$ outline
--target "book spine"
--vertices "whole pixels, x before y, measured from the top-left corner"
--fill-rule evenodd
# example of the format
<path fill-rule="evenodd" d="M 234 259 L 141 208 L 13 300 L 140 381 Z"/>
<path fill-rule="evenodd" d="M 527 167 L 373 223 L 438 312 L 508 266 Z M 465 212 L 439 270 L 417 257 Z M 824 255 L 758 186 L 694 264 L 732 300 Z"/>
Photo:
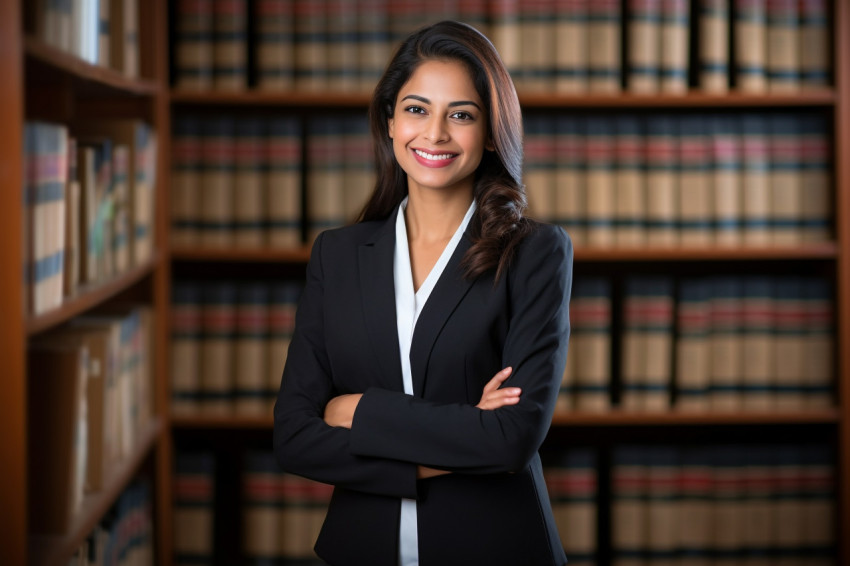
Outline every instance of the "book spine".
<path fill-rule="evenodd" d="M 770 557 L 771 551 L 776 545 L 775 534 L 775 514 L 774 510 L 775 500 L 774 494 L 776 487 L 774 470 L 775 448 L 762 445 L 748 446 L 741 463 L 744 488 L 743 530 L 742 537 L 746 544 L 746 557 L 748 563 L 767 566 L 771 563 Z"/>
<path fill-rule="evenodd" d="M 327 36 L 327 0 L 294 0 L 294 25 L 295 35 L 294 40 L 295 54 L 294 65 L 296 90 L 311 92 L 321 92 L 327 87 L 328 71 Z"/>
<path fill-rule="evenodd" d="M 383 73 L 391 52 L 391 41 L 389 33 L 389 19 L 388 4 L 390 0 L 357 0 L 358 54 L 358 64 L 360 72 L 359 88 L 360 92 L 371 92 Z"/>
<path fill-rule="evenodd" d="M 712 501 L 713 479 L 709 449 L 702 447 L 689 447 L 680 450 L 679 491 L 679 517 L 688 519 L 679 521 L 677 532 L 679 554 L 678 566 L 710 566 L 712 562 L 713 543 L 712 538 Z"/>
<path fill-rule="evenodd" d="M 357 32 L 357 3 L 350 0 L 327 0 L 327 46 L 328 68 L 328 88 L 335 92 L 351 92 L 358 89 L 358 42 L 359 38 Z"/>
<path fill-rule="evenodd" d="M 235 346 L 234 350 L 235 384 L 235 412 L 242 414 L 267 415 L 267 377 L 269 373 L 268 363 L 269 299 L 269 287 L 262 283 L 243 283 L 238 286 L 237 291 Z"/>
<path fill-rule="evenodd" d="M 521 30 L 519 18 L 520 0 L 489 0 L 489 8 L 491 23 L 492 42 L 499 54 L 505 66 L 516 82 L 521 61 Z"/>
<path fill-rule="evenodd" d="M 717 411 L 732 411 L 740 409 L 742 403 L 741 390 L 741 379 L 743 354 L 741 336 L 741 313 L 742 283 L 741 279 L 733 276 L 718 276 L 712 280 L 711 319 L 711 353 L 712 365 L 711 369 L 710 404 L 711 409 Z"/>
<path fill-rule="evenodd" d="M 767 90 L 767 13 L 766 6 L 767 0 L 734 0 L 735 11 L 734 16 L 735 75 L 736 89 L 745 92 L 763 92 Z"/>
<path fill-rule="evenodd" d="M 621 36 L 620 31 L 622 19 L 622 9 L 619 0 L 602 0 L 588 3 L 588 56 L 589 90 L 593 92 L 605 92 L 612 93 L 621 91 L 622 67 L 621 44 Z"/>
<path fill-rule="evenodd" d="M 770 158 L 770 180 L 772 241 L 774 245 L 792 245 L 802 242 L 803 234 L 801 216 L 803 201 L 800 122 L 795 115 L 776 115 L 771 117 L 769 146 Z"/>
<path fill-rule="evenodd" d="M 640 118 L 633 116 L 617 116 L 616 123 L 615 150 L 616 154 L 616 176 L 614 206 L 615 241 L 617 246 L 642 246 L 645 242 L 645 209 L 646 197 L 644 157 L 644 125 Z"/>
<path fill-rule="evenodd" d="M 805 367 L 806 323 L 805 303 L 803 299 L 803 278 L 796 276 L 783 276 L 775 281 L 774 290 L 774 333 L 775 407 L 780 410 L 799 409 L 805 406 L 805 388 L 806 376 L 809 368 Z"/>
<path fill-rule="evenodd" d="M 714 243 L 719 246 L 737 246 L 741 244 L 742 238 L 741 222 L 742 218 L 742 203 L 743 199 L 741 182 L 742 168 L 742 156 L 739 131 L 734 117 L 726 115 L 712 117 L 711 126 L 711 157 L 713 208 Z"/>
<path fill-rule="evenodd" d="M 801 445 L 782 445 L 777 448 L 774 473 L 777 488 L 775 492 L 776 501 L 775 506 L 776 550 L 778 554 L 792 563 L 801 564 L 807 562 L 804 558 L 805 500 L 805 476 Z"/>
<path fill-rule="evenodd" d="M 834 201 L 831 186 L 831 163 L 830 156 L 832 151 L 827 122 L 822 114 L 806 114 L 800 116 L 799 139 L 798 147 L 801 172 L 801 189 L 804 196 L 800 204 L 801 239 L 805 242 L 816 242 L 829 241 L 833 235 L 831 213 Z"/>
<path fill-rule="evenodd" d="M 480 32 L 487 37 L 491 37 L 490 30 L 490 23 L 488 5 L 488 0 L 459 0 L 454 3 L 456 10 L 457 19 L 474 27 Z"/>
<path fill-rule="evenodd" d="M 236 286 L 231 282 L 216 282 L 206 284 L 203 291 L 204 299 L 201 316 L 203 327 L 201 342 L 201 410 L 210 413 L 224 414 L 232 412 L 233 407 L 235 357 L 234 338 L 236 330 Z"/>
<path fill-rule="evenodd" d="M 676 119 L 670 116 L 659 116 L 649 121 L 647 128 L 647 143 L 646 164 L 647 168 L 646 191 L 646 243 L 652 246 L 673 246 L 677 244 L 678 234 L 676 227 L 676 219 L 678 184 L 678 140 Z"/>
<path fill-rule="evenodd" d="M 154 220 L 157 195 L 156 183 L 157 173 L 156 157 L 157 153 L 157 142 L 156 133 L 150 125 L 138 121 L 135 126 L 134 141 L 135 152 L 134 159 L 135 165 L 133 191 L 133 240 L 134 244 L 132 256 L 135 266 L 152 258 L 154 247 Z"/>
<path fill-rule="evenodd" d="M 637 411 L 644 409 L 646 397 L 645 370 L 647 364 L 647 333 L 644 328 L 646 320 L 644 303 L 647 290 L 645 280 L 635 277 L 631 277 L 625 281 L 624 287 L 623 312 L 622 316 L 620 390 L 619 405 L 624 409 L 630 411 Z"/>
<path fill-rule="evenodd" d="M 698 115 L 682 117 L 679 122 L 680 131 L 679 144 L 678 213 L 679 241 L 682 246 L 704 247 L 713 243 L 712 222 L 713 210 L 711 188 L 709 131 L 707 121 Z"/>
<path fill-rule="evenodd" d="M 800 86 L 800 56 L 798 0 L 767 0 L 766 23 L 767 60 L 766 71 L 769 90 L 778 92 L 797 91 Z"/>
<path fill-rule="evenodd" d="M 700 0 L 699 31 L 700 42 L 699 49 L 699 79 L 700 89 L 706 92 L 723 93 L 728 91 L 730 74 L 729 73 L 729 12 L 727 0 Z"/>
<path fill-rule="evenodd" d="M 746 506 L 744 487 L 744 470 L 743 465 L 745 453 L 741 447 L 734 445 L 718 445 L 711 448 L 712 474 L 712 488 L 713 510 L 712 515 L 713 551 L 722 556 L 736 556 L 744 545 L 744 513 Z"/>
<path fill-rule="evenodd" d="M 555 157 L 554 153 L 555 143 L 555 127 L 549 116 L 541 115 L 526 116 L 524 126 L 525 134 L 524 153 L 525 151 L 524 176 L 528 199 L 528 215 L 542 222 L 551 222 L 555 196 Z"/>
<path fill-rule="evenodd" d="M 557 460 L 544 468 L 544 474 L 555 520 L 563 548 L 570 558 L 570 563 L 588 566 L 595 563 L 597 556 L 596 536 L 598 487 L 596 474 L 597 456 L 591 449 L 571 449 L 557 455 Z"/>
<path fill-rule="evenodd" d="M 237 121 L 234 141 L 235 167 L 234 177 L 233 242 L 236 247 L 249 248 L 258 248 L 264 244 L 264 209 L 264 138 L 262 121 L 258 118 L 244 118 Z"/>
<path fill-rule="evenodd" d="M 112 238 L 110 244 L 112 251 L 115 273 L 120 274 L 127 270 L 130 264 L 130 248 L 132 244 L 131 238 L 129 213 L 130 183 L 130 147 L 116 144 L 112 149 L 113 181 L 113 195 L 111 227 Z"/>
<path fill-rule="evenodd" d="M 175 414 L 196 412 L 200 409 L 201 381 L 201 350 L 203 326 L 201 317 L 203 310 L 201 287 L 196 283 L 189 281 L 175 281 L 171 289 L 171 409 Z"/>
<path fill-rule="evenodd" d="M 612 488 L 611 498 L 612 502 L 611 518 L 612 564 L 618 566 L 638 566 L 644 564 L 644 558 L 648 544 L 648 513 L 647 492 L 648 472 L 645 454 L 646 448 L 641 446 L 619 446 L 614 449 L 612 456 L 611 482 Z"/>
<path fill-rule="evenodd" d="M 374 167 L 373 149 L 368 120 L 363 117 L 348 117 L 344 123 L 344 134 L 343 151 L 345 163 L 345 175 L 343 192 L 344 202 L 344 217 L 347 222 L 355 222 L 375 188 L 376 178 Z"/>
<path fill-rule="evenodd" d="M 679 453 L 676 447 L 669 446 L 661 446 L 648 449 L 645 455 L 647 463 L 646 492 L 648 529 L 647 538 L 647 557 L 649 561 L 663 562 L 677 554 L 678 535 L 681 519 L 678 513 L 680 502 L 680 474 Z"/>
<path fill-rule="evenodd" d="M 174 499 L 174 564 L 212 564 L 214 555 L 215 483 L 215 463 L 213 455 L 207 452 L 179 452 L 175 456 Z"/>
<path fill-rule="evenodd" d="M 323 117 L 317 117 L 312 119 L 308 125 L 307 154 L 308 163 L 307 184 L 307 206 L 308 242 L 312 243 L 319 233 L 327 229 L 341 226 L 345 223 L 344 200 L 344 172 L 345 162 L 343 154 L 342 138 L 336 125 L 338 119 Z"/>
<path fill-rule="evenodd" d="M 706 411 L 709 407 L 709 394 L 711 363 L 710 349 L 711 313 L 711 287 L 706 279 L 700 278 L 689 278 L 680 282 L 677 309 L 677 322 L 678 332 L 676 344 L 676 384 L 675 407 L 684 411 Z"/>
<path fill-rule="evenodd" d="M 804 280 L 805 320 L 805 336 L 804 362 L 806 382 L 805 405 L 812 408 L 821 408 L 834 406 L 835 402 L 834 388 L 835 372 L 835 330 L 833 290 L 829 280 L 811 277 Z"/>
<path fill-rule="evenodd" d="M 636 93 L 651 93 L 656 92 L 660 89 L 661 29 L 661 0 L 629 0 L 627 16 L 628 53 L 627 68 L 627 86 L 629 91 Z"/>
<path fill-rule="evenodd" d="M 244 529 L 243 552 L 251 565 L 272 564 L 279 561 L 282 553 L 281 542 L 282 527 L 281 523 L 282 509 L 285 504 L 281 474 L 273 452 L 249 451 L 244 455 L 242 475 L 242 514 Z"/>
<path fill-rule="evenodd" d="M 768 245 L 771 240 L 770 218 L 772 213 L 771 203 L 769 141 L 766 117 L 758 114 L 745 114 L 742 120 L 742 219 L 743 241 L 746 245 L 763 246 Z"/>
<path fill-rule="evenodd" d="M 293 282 L 283 282 L 272 286 L 270 292 L 270 302 L 268 320 L 268 372 L 267 393 L 268 407 L 270 411 L 277 396 L 280 386 L 282 374 L 286 363 L 288 351 L 295 325 L 295 317 L 301 290 L 301 284 Z"/>
<path fill-rule="evenodd" d="M 553 85 L 553 64 L 552 57 L 555 50 L 555 22 L 552 16 L 555 0 L 525 0 L 519 4 L 520 32 L 520 65 L 515 79 L 519 90 L 527 92 L 543 92 L 550 91 Z"/>
<path fill-rule="evenodd" d="M 196 117 L 181 116 L 174 121 L 172 144 L 171 209 L 171 242 L 175 247 L 192 246 L 199 241 L 198 213 L 201 199 L 201 178 L 203 169 L 201 123 Z"/>
<path fill-rule="evenodd" d="M 673 308 L 673 280 L 665 277 L 651 277 L 644 282 L 645 293 L 642 299 L 642 303 L 645 338 L 644 392 L 643 409 L 649 411 L 663 411 L 669 409 L 671 404 L 673 369 L 673 323 L 674 319 Z"/>
<path fill-rule="evenodd" d="M 111 243 L 113 238 L 112 231 L 111 214 L 114 200 L 113 185 L 112 140 L 104 139 L 96 143 L 95 166 L 97 200 L 98 204 L 96 216 L 95 236 L 97 251 L 97 279 L 102 281 L 111 277 L 115 274 L 114 267 L 113 249 Z"/>
<path fill-rule="evenodd" d="M 110 14 L 110 0 L 98 0 L 98 12 L 96 32 L 97 34 L 97 64 L 107 68 L 111 66 L 110 58 L 111 28 L 110 23 L 111 19 Z"/>
<path fill-rule="evenodd" d="M 175 63 L 176 88 L 199 91 L 211 90 L 213 84 L 214 36 L 213 0 L 179 0 L 177 7 Z"/>
<path fill-rule="evenodd" d="M 826 564 L 834 560 L 836 540 L 835 514 L 836 510 L 836 474 L 835 459 L 828 447 L 821 444 L 800 447 L 803 472 L 803 540 L 801 546 L 807 558 L 822 564 Z"/>
<path fill-rule="evenodd" d="M 773 332 L 773 285 L 770 277 L 749 276 L 743 280 L 743 294 L 741 304 L 742 319 L 741 323 L 742 329 L 741 346 L 745 354 L 742 358 L 742 400 L 744 409 L 767 410 L 773 408 L 774 347 Z"/>
<path fill-rule="evenodd" d="M 63 295 L 68 298 L 76 293 L 78 284 L 81 280 L 80 266 L 81 262 L 81 242 L 82 226 L 81 187 L 77 170 L 78 163 L 77 146 L 76 138 L 68 137 L 67 180 L 65 187 L 65 237 L 63 287 Z"/>
<path fill-rule="evenodd" d="M 573 306 L 571 306 L 571 317 L 574 321 L 573 328 L 573 347 L 570 354 L 575 360 L 575 369 L 574 384 L 576 409 L 581 411 L 600 412 L 607 411 L 611 406 L 611 368 L 612 360 L 611 333 L 612 326 L 611 283 L 605 278 L 582 278 L 575 281 Z"/>
<path fill-rule="evenodd" d="M 123 7 L 123 36 L 117 39 L 124 43 L 123 52 L 122 71 L 125 76 L 134 79 L 139 76 L 140 57 L 139 38 L 139 7 L 138 0 L 124 0 Z M 102 2 L 106 0 L 99 0 Z"/>
<path fill-rule="evenodd" d="M 213 23 L 214 35 L 213 58 L 213 82 L 215 90 L 241 91 L 247 89 L 247 0 L 213 0 Z"/>
<path fill-rule="evenodd" d="M 586 242 L 588 246 L 601 247 L 611 247 L 615 242 L 614 218 L 615 210 L 615 137 L 614 124 L 609 118 L 597 117 L 589 117 L 585 123 L 587 128 L 585 137 L 586 169 L 585 201 L 586 205 Z"/>
<path fill-rule="evenodd" d="M 660 87 L 662 92 L 681 94 L 687 93 L 689 83 L 688 77 L 690 68 L 689 61 L 690 23 L 690 4 L 688 0 L 661 0 L 661 37 L 660 60 Z"/>
<path fill-rule="evenodd" d="M 235 151 L 234 121 L 229 118 L 215 118 L 207 121 L 204 128 L 202 143 L 203 158 L 202 187 L 200 214 L 201 219 L 200 243 L 205 246 L 224 248 L 231 246 L 233 239 L 233 213 L 235 200 L 234 189 Z"/>
<path fill-rule="evenodd" d="M 561 93 L 579 93 L 586 92 L 588 88 L 589 38 L 588 0 L 555 1 L 554 15 L 556 28 L 555 35 L 555 91 Z"/>
<path fill-rule="evenodd" d="M 268 122 L 265 146 L 265 201 L 267 208 L 267 228 L 269 246 L 275 248 L 295 248 L 301 244 L 302 189 L 302 170 L 301 128 L 297 118 L 274 118 Z"/>
<path fill-rule="evenodd" d="M 559 224 L 569 233 L 574 245 L 581 246 L 586 244 L 585 232 L 585 189 L 584 132 L 585 128 L 581 118 L 570 116 L 556 118 L 555 133 L 555 156 L 556 162 L 553 222 Z"/>
<path fill-rule="evenodd" d="M 254 4 L 254 40 L 256 85 L 258 89 L 285 91 L 292 90 L 294 85 L 294 0 L 256 0 Z"/>
<path fill-rule="evenodd" d="M 805 89 L 818 89 L 826 87 L 829 83 L 829 72 L 831 58 L 829 52 L 830 39 L 826 0 L 801 0 L 799 7 L 799 58 L 801 87 Z"/>

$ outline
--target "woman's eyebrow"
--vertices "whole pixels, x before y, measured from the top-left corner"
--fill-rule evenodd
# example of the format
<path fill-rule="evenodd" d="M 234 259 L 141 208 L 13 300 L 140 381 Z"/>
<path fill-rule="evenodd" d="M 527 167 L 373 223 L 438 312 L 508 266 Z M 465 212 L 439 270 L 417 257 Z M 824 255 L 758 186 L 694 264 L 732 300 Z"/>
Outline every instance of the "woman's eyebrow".
<path fill-rule="evenodd" d="M 455 101 L 448 104 L 448 107 L 453 107 L 469 105 L 473 106 L 478 109 L 481 110 L 480 106 L 476 102 L 472 101 Z M 409 99 L 417 100 L 426 104 L 431 104 L 430 100 L 424 97 L 417 95 L 413 94 L 409 94 L 402 99 L 402 101 Z"/>

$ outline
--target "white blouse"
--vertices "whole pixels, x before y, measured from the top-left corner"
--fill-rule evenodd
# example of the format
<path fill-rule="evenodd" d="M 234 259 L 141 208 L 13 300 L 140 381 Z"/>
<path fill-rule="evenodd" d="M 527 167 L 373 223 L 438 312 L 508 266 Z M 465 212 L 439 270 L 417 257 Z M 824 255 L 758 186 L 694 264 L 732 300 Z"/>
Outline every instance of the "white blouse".
<path fill-rule="evenodd" d="M 475 201 L 472 202 L 461 223 L 418 291 L 414 292 L 414 287 L 404 212 L 408 201 L 407 196 L 399 207 L 396 224 L 396 238 L 394 260 L 394 279 L 398 337 L 402 370 L 404 392 L 409 395 L 413 394 L 410 358 L 411 344 L 416 321 L 467 227 L 476 207 Z M 418 538 L 416 501 L 412 499 L 402 499 L 399 538 L 399 566 L 418 566 Z"/>

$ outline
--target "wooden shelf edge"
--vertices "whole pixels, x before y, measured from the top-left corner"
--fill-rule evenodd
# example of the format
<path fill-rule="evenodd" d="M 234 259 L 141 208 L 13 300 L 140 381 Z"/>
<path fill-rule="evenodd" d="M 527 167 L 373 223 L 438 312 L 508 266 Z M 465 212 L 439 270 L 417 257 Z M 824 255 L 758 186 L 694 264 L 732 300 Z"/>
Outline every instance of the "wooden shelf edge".
<path fill-rule="evenodd" d="M 26 322 L 27 335 L 32 336 L 50 329 L 75 317 L 98 305 L 135 284 L 153 272 L 159 261 L 161 256 L 160 252 L 156 252 L 149 260 L 137 266 L 107 282 L 81 288 L 75 296 L 67 298 L 60 306 L 55 309 L 39 315 L 29 317 Z"/>
<path fill-rule="evenodd" d="M 703 426 L 745 425 L 825 424 L 837 424 L 840 420 L 840 413 L 838 409 L 760 412 L 681 412 L 673 411 L 654 413 L 641 413 L 613 410 L 602 413 L 556 413 L 552 420 L 551 427 L 578 426 L 603 426 L 607 427 L 628 426 L 675 426 L 680 425 Z M 171 427 L 177 429 L 270 429 L 274 426 L 272 416 L 183 414 L 171 416 Z"/>
<path fill-rule="evenodd" d="M 102 87 L 122 91 L 128 94 L 139 95 L 153 95 L 161 90 L 158 84 L 150 80 L 129 78 L 113 69 L 91 64 L 71 54 L 47 44 L 39 38 L 28 35 L 24 37 L 24 47 L 26 55 L 34 60 L 74 77 L 97 84 Z"/>
<path fill-rule="evenodd" d="M 520 104 L 526 108 L 592 108 L 633 107 L 667 109 L 671 108 L 736 107 L 748 108 L 773 107 L 830 106 L 835 104 L 837 96 L 835 89 L 809 90 L 786 93 L 743 93 L 731 91 L 727 93 L 708 93 L 693 91 L 681 94 L 634 94 L 626 92 L 614 93 L 571 94 L 551 93 L 519 93 Z M 367 108 L 371 99 L 371 93 L 356 92 L 344 93 L 247 90 L 238 92 L 214 91 L 190 91 L 175 89 L 170 91 L 170 100 L 175 104 L 235 105 L 255 104 L 270 106 L 295 107 L 334 107 Z"/>
<path fill-rule="evenodd" d="M 815 410 L 782 411 L 698 412 L 686 412 L 672 411 L 653 413 L 640 413 L 613 409 L 603 413 L 555 413 L 552 422 L 552 427 L 578 426 L 603 426 L 607 427 L 626 426 L 713 426 L 770 425 L 837 424 L 840 420 L 840 411 L 836 408 Z"/>
<path fill-rule="evenodd" d="M 309 259 L 311 249 L 309 245 L 298 248 L 286 249 L 261 249 L 239 248 L 221 249 L 197 247 L 189 248 L 172 248 L 170 256 L 172 260 L 187 261 L 225 261 L 248 262 L 301 262 L 306 263 Z"/>
<path fill-rule="evenodd" d="M 75 519 L 72 527 L 66 535 L 51 536 L 43 535 L 32 535 L 29 540 L 30 552 L 29 563 L 38 566 L 52 566 L 65 565 L 136 475 L 142 463 L 151 452 L 165 429 L 164 420 L 160 417 L 154 417 L 145 430 L 141 431 L 135 451 L 118 465 L 116 470 L 107 480 L 104 487 L 101 491 L 87 496 L 83 502 L 81 511 Z"/>

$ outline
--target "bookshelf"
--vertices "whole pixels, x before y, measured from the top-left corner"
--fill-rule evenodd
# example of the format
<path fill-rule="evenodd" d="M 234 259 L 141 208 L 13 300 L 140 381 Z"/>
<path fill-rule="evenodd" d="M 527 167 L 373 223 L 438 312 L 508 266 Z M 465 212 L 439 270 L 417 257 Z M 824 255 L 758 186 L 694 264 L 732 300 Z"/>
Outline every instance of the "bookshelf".
<path fill-rule="evenodd" d="M 165 79 L 167 55 L 162 28 L 166 21 L 162 5 L 140 1 L 137 14 L 139 58 L 138 74 L 133 76 L 89 62 L 45 42 L 33 32 L 29 18 L 30 2 L 4 2 L 0 8 L 0 63 L 4 84 L 0 98 L 0 114 L 9 132 L 0 143 L 0 167 L 7 190 L 2 191 L 2 248 L 0 255 L 0 306 L 5 318 L 0 344 L 5 366 L 0 392 L 3 402 L 0 447 L 4 464 L 0 484 L 0 504 L 4 510 L 0 541 L 6 563 L 41 566 L 67 564 L 136 478 L 144 475 L 155 488 L 150 502 L 163 519 L 157 517 L 156 525 L 168 525 L 164 503 L 169 492 L 171 450 L 167 444 L 169 425 L 164 409 L 168 386 L 160 381 L 166 362 L 167 342 L 162 336 L 168 325 L 158 314 L 167 311 L 169 259 L 164 247 L 167 209 L 158 195 L 149 228 L 154 247 L 149 256 L 99 282 L 82 284 L 57 307 L 34 315 L 27 308 L 28 287 L 24 270 L 28 220 L 21 207 L 21 192 L 27 172 L 24 166 L 24 124 L 35 119 L 71 126 L 72 135 L 75 121 L 91 118 L 133 118 L 145 121 L 157 131 L 165 132 L 169 108 Z M 123 302 L 149 305 L 156 316 L 151 348 L 154 380 L 150 385 L 154 412 L 149 421 L 134 432 L 132 448 L 116 463 L 106 466 L 102 487 L 85 495 L 62 533 L 34 534 L 28 528 L 32 513 L 28 493 L 40 486 L 33 484 L 36 470 L 28 469 L 28 393 L 35 378 L 28 367 L 27 352 L 30 343 L 73 324 L 78 318 Z M 168 139 L 162 139 L 156 156 L 157 168 L 154 173 L 157 193 L 167 194 L 163 163 Z M 155 535 L 157 550 L 161 551 L 160 534 Z"/>
<path fill-rule="evenodd" d="M 850 464 L 850 424 L 850 355 L 843 346 L 850 335 L 850 162 L 847 158 L 850 130 L 850 5 L 837 0 L 830 4 L 832 87 L 781 93 L 707 92 L 690 87 L 685 93 L 636 94 L 625 89 L 618 93 L 558 94 L 520 92 L 520 101 L 525 112 L 543 113 L 569 110 L 607 112 L 668 112 L 678 115 L 711 111 L 741 114 L 758 109 L 786 115 L 811 110 L 827 115 L 831 138 L 834 234 L 830 241 L 777 246 L 596 248 L 576 246 L 575 273 L 649 269 L 655 272 L 680 274 L 695 271 L 758 269 L 786 273 L 796 270 L 826 273 L 832 278 L 836 292 L 835 336 L 836 352 L 835 381 L 835 406 L 821 409 L 692 413 L 671 409 L 665 412 L 641 413 L 615 408 L 600 413 L 578 412 L 554 416 L 550 443 L 569 443 L 576 430 L 593 438 L 601 430 L 607 444 L 618 438 L 627 439 L 633 429 L 650 430 L 649 436 L 657 441 L 665 435 L 682 440 L 690 432 L 699 430 L 704 438 L 716 430 L 732 440 L 739 430 L 744 437 L 762 439 L 778 430 L 796 437 L 827 437 L 837 450 L 837 523 L 835 528 L 836 564 L 850 562 L 850 538 L 842 536 L 850 524 L 850 484 L 847 480 Z M 220 111 L 237 115 L 248 112 L 314 115 L 329 109 L 340 113 L 365 112 L 370 96 L 360 93 L 273 91 L 246 90 L 241 92 L 195 91 L 172 88 L 167 96 L 173 113 Z M 303 266 L 309 257 L 309 246 L 286 249 L 219 249 L 200 246 L 174 246 L 169 253 L 172 272 L 189 273 L 200 267 L 212 272 L 218 265 L 245 266 L 259 273 L 281 263 Z M 232 415 L 183 415 L 171 415 L 170 425 L 174 437 L 211 438 L 224 433 L 235 442 L 268 434 L 273 425 L 271 417 Z M 610 561 L 610 549 L 600 551 Z"/>

